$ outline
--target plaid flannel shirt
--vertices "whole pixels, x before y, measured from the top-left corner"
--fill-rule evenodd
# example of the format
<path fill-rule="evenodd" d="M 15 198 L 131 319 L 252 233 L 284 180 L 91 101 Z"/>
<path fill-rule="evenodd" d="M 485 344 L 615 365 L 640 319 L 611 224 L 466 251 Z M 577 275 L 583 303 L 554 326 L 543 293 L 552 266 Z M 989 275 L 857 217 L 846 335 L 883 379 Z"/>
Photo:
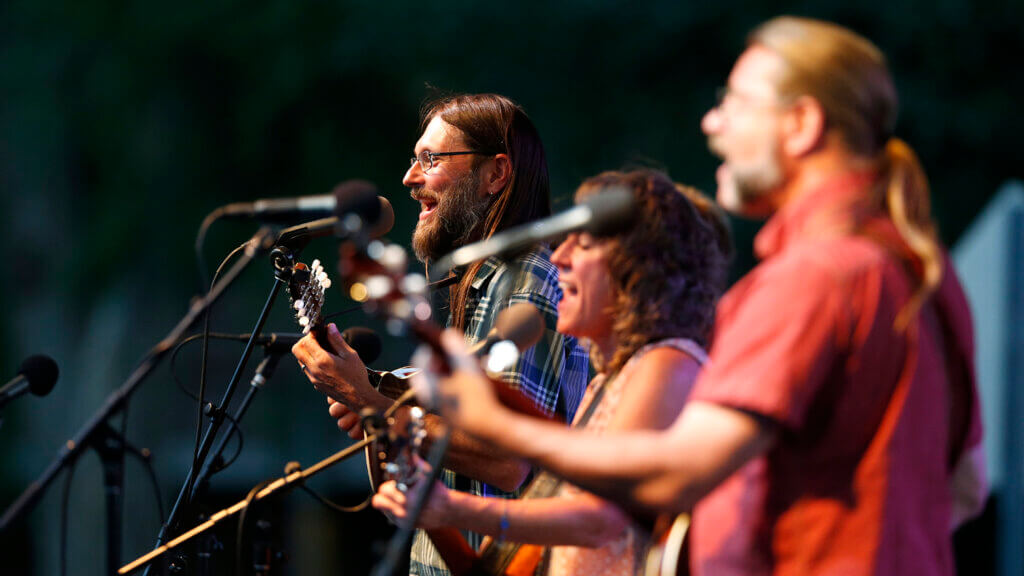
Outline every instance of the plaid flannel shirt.
<path fill-rule="evenodd" d="M 562 296 L 558 283 L 557 269 L 550 261 L 550 249 L 538 247 L 508 261 L 493 256 L 484 262 L 473 280 L 467 300 L 467 324 L 465 335 L 467 343 L 472 344 L 486 337 L 499 313 L 513 304 L 528 302 L 536 306 L 544 318 L 546 326 L 544 336 L 536 345 L 523 353 L 517 365 L 501 374 L 501 378 L 533 399 L 542 410 L 571 422 L 585 390 L 589 374 L 589 358 L 576 339 L 556 333 L 557 305 Z M 417 531 L 413 543 L 410 567 L 410 573 L 425 576 L 450 576 L 439 555 L 423 531 Z M 462 490 L 478 496 L 517 498 L 520 492 L 506 492 L 446 469 L 442 471 L 442 480 L 449 488 Z M 463 532 L 473 549 L 479 547 L 482 538 L 478 533 Z"/>

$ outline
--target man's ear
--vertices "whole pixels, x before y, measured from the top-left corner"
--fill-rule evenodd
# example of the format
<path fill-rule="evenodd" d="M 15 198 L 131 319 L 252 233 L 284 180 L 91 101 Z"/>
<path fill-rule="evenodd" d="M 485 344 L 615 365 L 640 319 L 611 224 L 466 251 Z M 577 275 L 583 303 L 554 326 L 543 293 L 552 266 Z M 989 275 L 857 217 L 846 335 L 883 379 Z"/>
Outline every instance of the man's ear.
<path fill-rule="evenodd" d="M 510 159 L 507 154 L 501 154 L 497 155 L 486 163 L 482 172 L 482 189 L 486 195 L 494 195 L 500 193 L 508 184 L 512 177 L 513 167 Z"/>
<path fill-rule="evenodd" d="M 783 126 L 785 135 L 783 146 L 783 152 L 792 157 L 802 157 L 817 149 L 824 141 L 826 126 L 826 119 L 824 109 L 817 100 L 809 96 L 802 96 L 796 100 L 786 114 Z"/>

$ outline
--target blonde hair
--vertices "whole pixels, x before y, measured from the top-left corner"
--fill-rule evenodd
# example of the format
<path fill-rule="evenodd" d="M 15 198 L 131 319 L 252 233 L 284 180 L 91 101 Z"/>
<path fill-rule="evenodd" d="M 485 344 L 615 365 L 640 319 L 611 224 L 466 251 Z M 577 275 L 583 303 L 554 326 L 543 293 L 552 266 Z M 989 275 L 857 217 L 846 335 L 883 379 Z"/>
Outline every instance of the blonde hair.
<path fill-rule="evenodd" d="M 827 130 L 837 135 L 849 151 L 862 157 L 875 158 L 881 179 L 871 198 L 874 206 L 887 212 L 903 240 L 918 260 L 919 268 L 915 293 L 896 319 L 897 328 L 903 329 L 941 282 L 943 260 L 930 210 L 930 194 L 927 179 L 913 150 L 903 141 L 893 136 L 898 109 L 897 94 L 883 54 L 868 40 L 841 26 L 811 19 L 785 16 L 773 19 L 756 28 L 748 38 L 748 45 L 762 46 L 778 54 L 785 63 L 777 88 L 779 98 L 790 99 L 805 95 L 813 97 L 825 112 Z"/>

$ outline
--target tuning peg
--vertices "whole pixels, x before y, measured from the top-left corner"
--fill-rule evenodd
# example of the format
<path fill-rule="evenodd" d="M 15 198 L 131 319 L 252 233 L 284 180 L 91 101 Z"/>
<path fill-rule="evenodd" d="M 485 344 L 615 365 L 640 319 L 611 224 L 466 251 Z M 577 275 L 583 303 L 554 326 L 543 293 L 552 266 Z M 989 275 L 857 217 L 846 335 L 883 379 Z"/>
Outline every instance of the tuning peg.
<path fill-rule="evenodd" d="M 401 289 L 404 294 L 426 294 L 428 284 L 425 277 L 421 274 L 409 274 L 402 279 L 401 284 Z"/>
<path fill-rule="evenodd" d="M 299 325 L 304 327 L 308 327 L 309 323 L 309 318 L 305 316 L 300 316 L 298 320 Z"/>
<path fill-rule="evenodd" d="M 399 274 L 403 272 L 407 269 L 408 258 L 404 248 L 398 245 L 391 244 L 387 246 L 384 250 L 380 259 L 381 264 L 393 274 Z"/>
<path fill-rule="evenodd" d="M 299 299 L 300 300 L 296 300 L 293 304 L 293 308 L 296 310 L 300 311 L 304 309 L 305 308 L 305 304 L 303 300 Z"/>
<path fill-rule="evenodd" d="M 330 288 L 332 284 L 332 282 L 329 278 L 325 278 L 321 283 L 322 289 L 326 290 Z"/>
<path fill-rule="evenodd" d="M 319 259 L 314 259 L 311 264 L 311 268 L 314 269 L 321 267 L 321 263 Z"/>
<path fill-rule="evenodd" d="M 365 283 L 368 295 L 372 299 L 380 299 L 390 294 L 394 286 L 391 278 L 381 275 L 375 275 L 366 279 Z"/>

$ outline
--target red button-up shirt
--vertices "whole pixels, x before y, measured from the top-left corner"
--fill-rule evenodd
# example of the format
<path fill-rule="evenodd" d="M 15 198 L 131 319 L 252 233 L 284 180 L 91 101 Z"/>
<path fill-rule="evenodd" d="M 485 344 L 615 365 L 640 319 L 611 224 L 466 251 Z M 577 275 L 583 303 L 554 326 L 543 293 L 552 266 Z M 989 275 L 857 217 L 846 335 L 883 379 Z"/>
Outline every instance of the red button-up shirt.
<path fill-rule="evenodd" d="M 767 223 L 754 242 L 761 263 L 730 290 L 720 303 L 710 363 L 697 383 L 691 401 L 710 402 L 760 415 L 778 424 L 778 440 L 767 454 L 750 462 L 700 502 L 694 512 L 691 564 L 696 575 L 752 574 L 915 574 L 944 575 L 954 573 L 950 534 L 951 466 L 963 449 L 981 442 L 981 426 L 975 391 L 971 322 L 965 297 L 947 258 L 941 286 L 903 331 L 894 327 L 896 317 L 914 293 L 913 261 L 888 218 L 865 207 L 872 176 L 855 173 L 788 204 Z"/>

